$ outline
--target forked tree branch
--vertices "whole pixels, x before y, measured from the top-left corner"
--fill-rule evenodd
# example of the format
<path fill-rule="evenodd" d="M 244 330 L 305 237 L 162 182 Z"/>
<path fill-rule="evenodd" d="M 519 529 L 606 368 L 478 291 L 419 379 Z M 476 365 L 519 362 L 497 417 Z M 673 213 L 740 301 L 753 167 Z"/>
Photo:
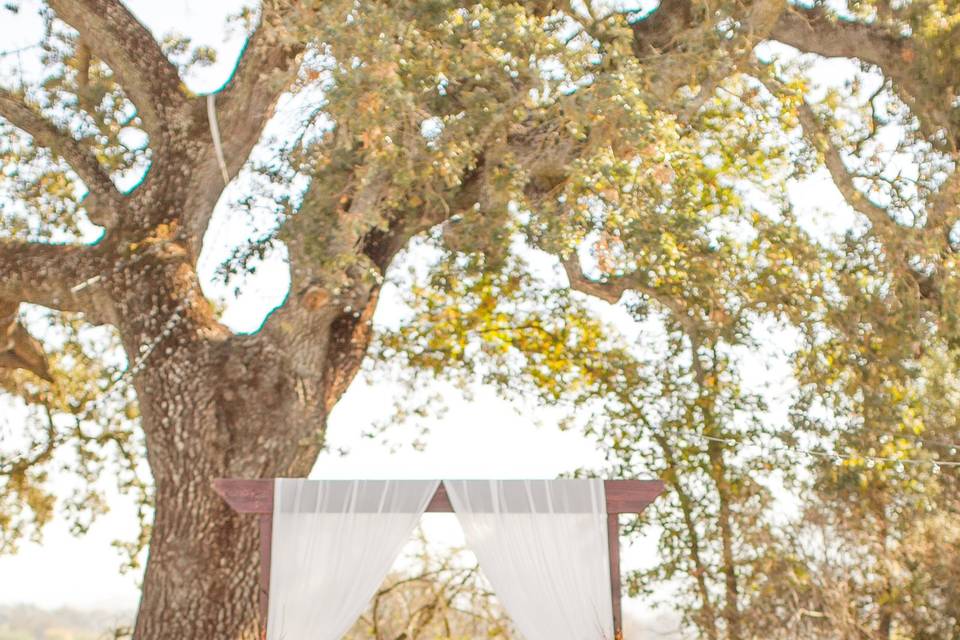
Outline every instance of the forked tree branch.
<path fill-rule="evenodd" d="M 876 204 L 854 184 L 853 177 L 848 170 L 836 145 L 831 138 L 829 131 L 819 123 L 812 109 L 805 101 L 798 106 L 798 119 L 807 138 L 820 154 L 833 182 L 845 200 L 852 208 L 866 217 L 877 231 L 887 230 L 897 223 L 891 218 L 887 209 Z"/>
<path fill-rule="evenodd" d="M 279 97 L 288 89 L 296 77 L 299 68 L 298 57 L 305 47 L 290 34 L 295 31 L 295 26 L 287 23 L 294 13 L 292 3 L 287 0 L 268 0 L 263 3 L 259 25 L 247 41 L 233 75 L 216 97 L 228 171 L 232 178 L 239 170 L 272 114 Z"/>
<path fill-rule="evenodd" d="M 798 119 L 806 137 L 818 152 L 822 155 L 824 164 L 834 184 L 848 205 L 867 219 L 878 234 L 891 234 L 895 236 L 906 237 L 912 234 L 917 230 L 899 224 L 893 219 L 887 209 L 875 203 L 855 185 L 853 177 L 843 160 L 839 149 L 832 139 L 828 130 L 820 124 L 812 108 L 803 100 L 798 107 Z"/>
<path fill-rule="evenodd" d="M 638 273 L 609 277 L 605 280 L 594 280 L 584 273 L 577 257 L 560 257 L 560 262 L 568 279 L 571 289 L 605 301 L 615 305 L 627 291 L 634 291 L 648 297 L 670 312 L 672 318 L 686 330 L 689 335 L 694 336 L 699 335 L 700 329 L 695 322 L 695 318 L 689 314 L 685 305 L 681 300 L 651 285 Z"/>
<path fill-rule="evenodd" d="M 634 53 L 641 60 L 647 59 L 657 80 L 650 88 L 661 100 L 671 100 L 680 88 L 686 86 L 699 86 L 698 92 L 692 100 L 684 96 L 683 105 L 679 107 L 681 121 L 688 121 L 711 96 L 724 79 L 733 74 L 749 57 L 756 44 L 767 38 L 786 6 L 784 0 L 753 0 L 740 15 L 734 16 L 739 26 L 733 38 L 715 38 L 719 15 L 709 9 L 700 8 L 688 0 L 678 0 L 674 2 L 661 2 L 659 7 L 645 18 L 632 24 Z"/>
<path fill-rule="evenodd" d="M 856 59 L 879 68 L 883 75 L 890 79 L 901 93 L 904 100 L 914 107 L 922 121 L 931 119 L 927 113 L 932 110 L 936 126 L 941 126 L 944 121 L 940 96 L 936 95 L 922 104 L 925 94 L 923 78 L 915 63 L 917 56 L 911 39 L 893 34 L 881 27 L 847 20 L 832 15 L 824 8 L 804 9 L 795 5 L 783 13 L 771 33 L 770 38 L 806 52 L 829 58 L 836 57 Z"/>
<path fill-rule="evenodd" d="M 386 221 L 386 228 L 376 223 L 365 209 L 376 204 L 376 186 L 369 183 L 365 193 L 356 194 L 346 215 L 360 215 L 371 219 L 360 225 L 363 232 L 339 236 L 333 243 L 342 248 L 351 238 L 359 252 L 354 265 L 345 268 L 337 266 L 333 274 L 325 274 L 316 264 L 316 259 L 304 245 L 310 238 L 295 227 L 298 220 L 325 217 L 322 211 L 302 211 L 288 221 L 290 238 L 287 243 L 291 274 L 291 289 L 283 305 L 272 312 L 255 339 L 265 341 L 284 354 L 294 370 L 305 376 L 305 390 L 311 378 L 321 371 L 327 383 L 323 391 L 323 404 L 329 410 L 348 386 L 365 354 L 372 330 L 372 316 L 376 308 L 380 287 L 373 273 L 384 274 L 392 260 L 414 236 L 452 216 L 471 208 L 479 201 L 483 175 L 484 158 L 479 157 L 473 167 L 466 169 L 458 186 L 438 196 L 438 201 L 425 203 L 417 216 L 379 212 Z M 311 207 L 318 200 L 306 197 L 304 206 Z M 316 235 L 316 227 L 307 224 L 306 229 Z M 346 274 L 346 280 L 338 279 L 341 268 Z"/>
<path fill-rule="evenodd" d="M 214 97 L 214 111 L 220 133 L 227 180 L 233 180 L 247 161 L 253 148 L 260 139 L 266 124 L 270 121 L 279 98 L 293 84 L 299 69 L 298 55 L 303 51 L 303 44 L 289 36 L 295 26 L 288 23 L 293 13 L 294 4 L 288 0 L 268 0 L 263 3 L 259 25 L 247 41 L 232 77 Z M 187 209 L 193 212 L 187 223 L 187 232 L 196 253 L 210 220 L 213 209 L 224 188 L 223 173 L 212 146 L 194 173 L 195 188 Z"/>
<path fill-rule="evenodd" d="M 7 90 L 0 88 L 0 115 L 16 127 L 30 135 L 38 145 L 48 149 L 56 155 L 64 159 L 84 182 L 90 194 L 85 202 L 85 206 L 93 221 L 104 225 L 115 218 L 119 210 L 123 205 L 123 197 L 105 170 L 88 147 L 74 138 L 69 133 L 48 120 L 35 109 L 28 105 L 22 98 Z"/>
<path fill-rule="evenodd" d="M 187 104 L 187 96 L 176 68 L 165 55 L 149 30 L 118 0 L 48 0 L 57 16 L 76 29 L 97 57 L 105 61 L 115 75 L 117 81 L 136 106 L 153 145 L 158 145 L 168 130 L 175 128 L 182 119 L 181 109 Z"/>
<path fill-rule="evenodd" d="M 952 87 L 947 86 L 934 74 L 924 71 L 920 66 L 921 52 L 916 51 L 916 38 L 900 35 L 880 26 L 846 20 L 832 15 L 823 8 L 805 9 L 795 6 L 783 13 L 771 34 L 771 38 L 800 50 L 826 57 L 841 57 L 855 59 L 877 67 L 883 75 L 891 80 L 899 96 L 910 108 L 911 112 L 918 120 L 921 131 L 938 147 L 946 146 L 946 151 L 956 153 L 960 140 L 951 114 L 956 110 L 951 105 Z M 945 129 L 949 132 L 945 145 L 940 139 L 941 133 Z"/>

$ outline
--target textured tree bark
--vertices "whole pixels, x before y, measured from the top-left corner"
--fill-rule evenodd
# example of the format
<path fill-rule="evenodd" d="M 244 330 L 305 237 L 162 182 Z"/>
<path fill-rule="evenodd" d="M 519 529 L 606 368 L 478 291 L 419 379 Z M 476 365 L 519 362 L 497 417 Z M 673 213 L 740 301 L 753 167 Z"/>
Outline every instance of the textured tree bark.
<path fill-rule="evenodd" d="M 259 636 L 258 592 L 259 551 L 256 519 L 239 517 L 212 491 L 211 480 L 220 477 L 306 476 L 319 452 L 329 410 L 356 374 L 369 339 L 369 320 L 376 303 L 376 291 L 370 291 L 361 314 L 303 309 L 295 295 L 288 303 L 317 321 L 306 333 L 299 324 L 288 345 L 266 331 L 252 336 L 234 335 L 214 318 L 200 292 L 196 275 L 185 252 L 170 250 L 160 257 L 140 262 L 135 274 L 114 286 L 121 336 L 130 361 L 136 362 L 148 344 L 147 365 L 134 378 L 141 409 L 148 459 L 155 483 L 155 517 L 135 634 L 136 639 L 197 638 L 251 639 Z"/>
<path fill-rule="evenodd" d="M 150 542 L 150 554 L 134 636 L 139 639 L 184 638 L 224 638 L 250 640 L 259 637 L 258 600 L 258 540 L 254 520 L 233 514 L 210 490 L 206 476 L 194 475 L 176 482 L 156 483 L 156 516 Z"/>
<path fill-rule="evenodd" d="M 139 640 L 157 640 L 163 638 L 210 638 L 251 639 L 259 636 L 258 594 L 259 552 L 256 520 L 235 515 L 212 490 L 211 481 L 218 477 L 306 476 L 319 450 L 326 419 L 326 383 L 306 392 L 304 383 L 285 368 L 284 360 L 254 340 L 191 341 L 192 325 L 170 339 L 174 347 L 160 344 L 165 356 L 154 361 L 137 381 L 156 492 L 156 511 L 135 636 Z M 336 376 L 324 375 L 330 381 L 353 378 L 360 359 L 341 360 Z"/>
<path fill-rule="evenodd" d="M 376 287 L 353 287 L 349 314 L 340 300 L 328 299 L 321 305 L 292 290 L 284 307 L 257 335 L 236 335 L 216 320 L 200 287 L 196 269 L 202 239 L 225 181 L 215 158 L 204 101 L 183 91 L 178 73 L 146 28 L 117 0 L 80 0 L 50 3 L 58 16 L 80 31 L 94 56 L 104 59 L 137 106 L 154 152 L 149 172 L 133 192 L 121 196 L 90 152 L 9 92 L 0 92 L 0 113 L 71 162 L 96 199 L 97 221 L 107 227 L 102 241 L 93 247 L 66 247 L 7 242 L 0 243 L 0 301 L 10 306 L 26 301 L 84 314 L 117 327 L 131 367 L 155 490 L 155 512 L 143 589 L 134 635 L 138 640 L 212 638 L 237 640 L 258 637 L 258 539 L 255 522 L 235 515 L 212 490 L 211 481 L 219 477 L 306 476 L 320 450 L 328 412 L 353 379 L 369 341 L 369 321 L 376 302 Z M 236 73 L 219 96 L 219 118 L 228 157 L 228 179 L 236 176 L 272 114 L 277 100 L 296 76 L 301 42 L 277 39 L 293 7 L 292 3 L 263 3 L 260 27 L 246 48 Z M 310 265 L 297 264 L 295 277 L 312 277 Z M 382 251 L 379 264 L 385 267 L 392 255 Z M 406 239 L 389 244 L 394 253 Z"/>

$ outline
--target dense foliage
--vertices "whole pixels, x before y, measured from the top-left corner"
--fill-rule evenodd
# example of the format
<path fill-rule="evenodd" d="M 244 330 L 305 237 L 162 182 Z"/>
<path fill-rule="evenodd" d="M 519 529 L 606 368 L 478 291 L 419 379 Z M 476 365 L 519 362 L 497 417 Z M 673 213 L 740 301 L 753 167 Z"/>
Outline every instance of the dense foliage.
<path fill-rule="evenodd" d="M 5 75 L 1 90 L 0 301 L 0 381 L 28 418 L 0 454 L 0 546 L 37 533 L 55 511 L 47 483 L 51 469 L 65 464 L 77 477 L 78 494 L 64 503 L 80 529 L 100 510 L 98 476 L 119 461 L 122 487 L 140 492 L 145 520 L 155 490 L 161 510 L 208 483 L 211 473 L 278 475 L 307 472 L 322 442 L 324 421 L 367 350 L 378 292 L 385 281 L 395 284 L 410 307 L 402 323 L 375 331 L 371 373 L 399 375 L 414 387 L 431 378 L 491 384 L 508 397 L 568 408 L 569 425 L 595 437 L 610 465 L 580 473 L 660 476 L 670 491 L 639 521 L 661 529 L 659 563 L 629 577 L 633 593 L 662 594 L 704 638 L 960 638 L 958 408 L 960 397 L 960 309 L 958 302 L 960 103 L 960 5 L 950 0 L 792 4 L 768 0 L 664 3 L 657 7 L 561 2 L 276 2 L 239 17 L 254 34 L 233 79 L 217 95 L 223 147 L 210 134 L 206 100 L 187 91 L 179 77 L 212 54 L 175 38 L 158 44 L 117 1 L 85 0 L 40 7 L 43 35 L 27 73 Z M 254 336 L 231 335 L 199 289 L 196 267 L 209 219 L 227 181 L 244 187 L 234 215 L 268 211 L 269 231 L 239 249 L 221 273 L 233 278 L 279 249 L 290 263 L 291 293 Z M 246 161 L 282 94 L 285 136 L 263 142 L 256 161 Z M 175 585 L 164 565 L 147 571 L 148 595 Z M 216 528 L 224 517 L 198 506 L 194 520 Z M 140 636 L 158 638 L 156 630 L 141 611 Z M 234 636 L 253 633 L 240 612 Z"/>

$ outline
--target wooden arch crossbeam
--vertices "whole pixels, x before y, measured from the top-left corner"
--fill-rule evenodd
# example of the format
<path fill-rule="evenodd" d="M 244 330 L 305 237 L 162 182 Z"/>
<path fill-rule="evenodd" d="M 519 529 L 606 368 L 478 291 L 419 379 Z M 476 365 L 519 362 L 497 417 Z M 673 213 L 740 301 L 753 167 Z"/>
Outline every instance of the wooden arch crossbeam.
<path fill-rule="evenodd" d="M 617 638 L 622 638 L 622 622 L 620 566 L 620 531 L 618 515 L 623 514 L 639 514 L 664 490 L 664 483 L 659 480 L 605 480 L 604 484 L 606 500 L 609 557 L 615 633 Z M 271 554 L 274 483 L 272 479 L 218 479 L 213 482 L 214 489 L 237 513 L 259 515 L 261 564 L 260 585 L 260 602 L 261 620 L 266 621 L 268 607 Z M 426 512 L 439 513 L 452 513 L 453 508 L 442 482 L 427 507 Z"/>

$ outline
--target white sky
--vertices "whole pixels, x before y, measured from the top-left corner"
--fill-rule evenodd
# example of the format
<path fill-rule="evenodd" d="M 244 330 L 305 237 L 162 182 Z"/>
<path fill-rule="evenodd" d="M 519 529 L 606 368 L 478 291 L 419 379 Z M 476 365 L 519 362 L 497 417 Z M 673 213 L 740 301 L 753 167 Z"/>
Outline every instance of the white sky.
<path fill-rule="evenodd" d="M 557 427 L 559 415 L 545 410 L 534 416 L 522 414 L 488 390 L 478 389 L 473 402 L 448 389 L 440 389 L 448 400 L 449 411 L 439 420 L 434 420 L 426 451 L 418 452 L 406 447 L 393 453 L 377 441 L 359 437 L 362 430 L 390 415 L 396 388 L 387 383 L 372 386 L 359 377 L 332 413 L 328 436 L 332 451 L 347 446 L 351 453 L 344 457 L 330 453 L 322 454 L 310 477 L 318 478 L 552 477 L 579 467 L 600 465 L 603 460 L 591 441 L 575 432 L 561 432 Z M 121 497 L 112 498 L 113 511 L 98 520 L 85 537 L 73 538 L 59 520 L 46 529 L 42 543 L 24 543 L 15 556 L 0 556 L 0 604 L 29 603 L 47 607 L 69 606 L 85 608 L 134 609 L 138 596 L 137 575 L 119 575 L 120 557 L 110 544 L 115 538 L 132 539 L 135 526 L 130 503 Z M 220 87 L 229 75 L 243 39 L 237 27 L 225 38 L 224 19 L 245 3 L 238 0 L 203 1 L 189 0 L 138 0 L 126 2 L 159 38 L 173 30 L 220 51 L 219 63 L 188 79 L 192 89 L 203 93 Z M 237 330 L 252 330 L 259 325 L 265 312 L 284 298 L 288 276 L 278 258 L 266 265 L 247 284 L 240 299 L 229 300 L 224 320 Z M 231 247 L 251 237 L 251 226 L 230 216 L 228 191 L 216 212 L 199 269 L 207 279 Z M 821 174 L 795 188 L 797 212 L 817 218 L 820 211 L 846 210 L 833 185 Z M 34 2 L 21 2 L 21 18 L 0 23 L 0 51 L 9 51 L 36 41 L 30 16 Z M 428 515 L 424 521 L 432 537 L 457 543 L 460 535 L 452 516 Z M 636 568 L 651 558 L 655 542 L 652 538 L 625 550 L 623 568 Z M 376 319 L 387 323 L 397 307 L 387 294 Z M 618 322 L 628 336 L 637 334 L 622 314 L 608 308 L 609 317 Z M 209 295 L 218 299 L 228 295 L 222 287 L 210 286 Z M 627 603 L 627 611 L 641 612 L 643 603 Z M 766 378 L 769 372 L 757 371 L 757 377 Z M 232 187 L 234 197 L 242 187 Z M 32 52 L 20 54 L 26 60 Z"/>

